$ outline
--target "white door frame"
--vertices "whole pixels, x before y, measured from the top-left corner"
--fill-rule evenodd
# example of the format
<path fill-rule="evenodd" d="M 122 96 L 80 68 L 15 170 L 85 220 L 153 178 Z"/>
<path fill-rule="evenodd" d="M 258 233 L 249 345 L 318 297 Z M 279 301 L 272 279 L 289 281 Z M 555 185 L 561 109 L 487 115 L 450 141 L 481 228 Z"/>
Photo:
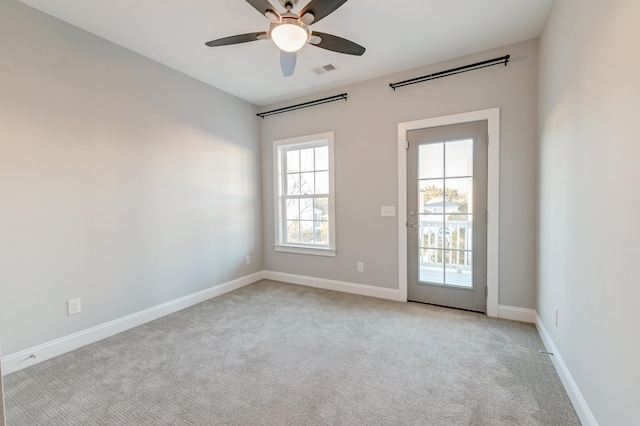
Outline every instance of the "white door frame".
<path fill-rule="evenodd" d="M 498 317 L 499 289 L 499 176 L 500 144 L 500 108 L 488 109 L 401 123 L 398 124 L 398 207 L 399 299 L 407 302 L 407 282 L 408 278 L 407 263 L 407 229 L 406 225 L 407 217 L 407 131 L 484 120 L 488 121 L 488 177 L 487 208 L 488 212 L 487 235 L 487 316 Z"/>

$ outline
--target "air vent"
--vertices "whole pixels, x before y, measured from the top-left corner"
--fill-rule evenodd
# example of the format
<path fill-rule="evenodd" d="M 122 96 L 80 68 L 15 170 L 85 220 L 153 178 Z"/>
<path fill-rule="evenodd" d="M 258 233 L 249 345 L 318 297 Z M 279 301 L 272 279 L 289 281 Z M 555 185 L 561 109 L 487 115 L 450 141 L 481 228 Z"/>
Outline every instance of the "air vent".
<path fill-rule="evenodd" d="M 326 74 L 326 73 L 338 70 L 338 68 L 333 64 L 328 64 L 326 65 L 314 68 L 311 70 L 317 74 L 318 75 Z"/>

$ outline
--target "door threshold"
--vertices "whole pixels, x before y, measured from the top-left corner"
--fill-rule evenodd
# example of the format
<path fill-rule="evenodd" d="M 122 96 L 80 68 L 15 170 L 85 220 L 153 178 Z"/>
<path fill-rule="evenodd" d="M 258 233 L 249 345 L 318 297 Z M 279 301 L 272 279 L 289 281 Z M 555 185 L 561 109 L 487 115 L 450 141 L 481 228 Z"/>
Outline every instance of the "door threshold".
<path fill-rule="evenodd" d="M 462 311 L 476 313 L 481 314 L 487 316 L 486 312 L 478 311 L 467 309 L 436 304 L 418 301 L 411 300 L 407 300 L 407 302 L 420 304 L 434 306 L 448 309 L 452 309 Z"/>

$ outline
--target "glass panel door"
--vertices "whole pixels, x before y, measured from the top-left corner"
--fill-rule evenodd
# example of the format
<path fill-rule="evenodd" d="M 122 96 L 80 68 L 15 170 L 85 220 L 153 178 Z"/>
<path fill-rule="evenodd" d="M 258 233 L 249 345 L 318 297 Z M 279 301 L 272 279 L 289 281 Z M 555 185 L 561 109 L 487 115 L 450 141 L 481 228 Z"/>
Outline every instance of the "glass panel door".
<path fill-rule="evenodd" d="M 486 201 L 486 121 L 409 131 L 408 207 L 409 299 L 424 302 L 485 312 L 486 306 L 485 290 L 486 284 L 486 225 L 485 221 Z"/>

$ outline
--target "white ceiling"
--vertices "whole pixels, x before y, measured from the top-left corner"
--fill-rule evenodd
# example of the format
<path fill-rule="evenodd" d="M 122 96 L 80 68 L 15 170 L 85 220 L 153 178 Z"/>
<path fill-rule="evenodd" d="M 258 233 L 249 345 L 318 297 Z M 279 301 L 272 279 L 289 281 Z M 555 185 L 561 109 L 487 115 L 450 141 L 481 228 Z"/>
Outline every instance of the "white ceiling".
<path fill-rule="evenodd" d="M 292 77 L 282 77 L 279 63 L 279 51 L 269 39 L 230 46 L 209 48 L 204 45 L 206 41 L 233 35 L 267 30 L 270 22 L 244 0 L 19 0 L 26 4 L 257 105 L 263 105 L 425 65 L 536 37 L 540 34 L 553 0 L 405 0 L 401 2 L 373 0 L 350 0 L 326 18 L 311 26 L 312 30 L 330 33 L 353 41 L 368 49 L 361 57 L 340 54 L 308 45 L 299 52 L 296 70 Z M 339 71 L 316 76 L 312 68 L 332 63 Z M 293 12 L 299 11 L 308 1 L 301 0 Z M 279 11 L 284 11 L 277 0 L 270 0 Z"/>

